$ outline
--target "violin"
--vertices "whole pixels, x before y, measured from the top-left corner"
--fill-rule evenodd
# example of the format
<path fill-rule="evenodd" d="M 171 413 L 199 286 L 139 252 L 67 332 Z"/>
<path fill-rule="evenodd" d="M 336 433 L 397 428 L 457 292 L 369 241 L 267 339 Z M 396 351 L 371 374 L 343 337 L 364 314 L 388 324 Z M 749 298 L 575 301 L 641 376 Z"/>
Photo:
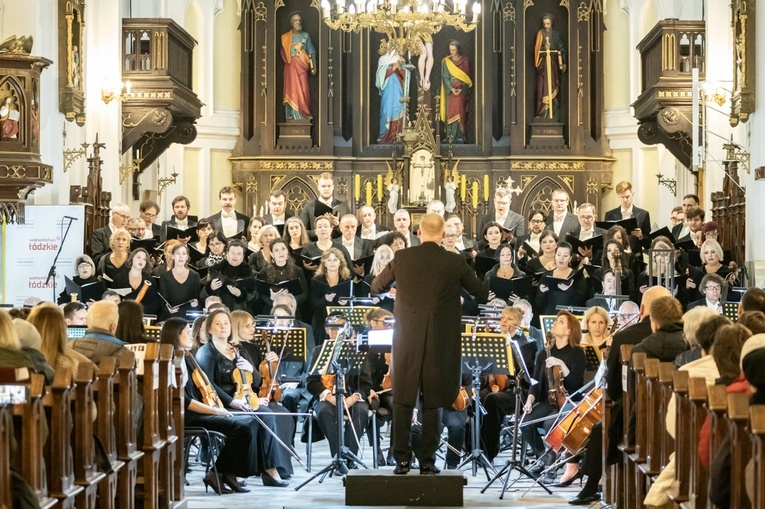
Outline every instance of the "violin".
<path fill-rule="evenodd" d="M 258 368 L 262 379 L 262 383 L 260 388 L 259 397 L 268 399 L 270 401 L 279 402 L 283 394 L 277 381 L 277 375 L 280 362 L 270 362 L 263 360 Z M 263 330 L 261 336 L 262 341 L 266 344 L 266 354 L 271 353 L 271 346 L 267 331 Z M 282 348 L 282 353 L 286 345 L 286 341 Z"/>
<path fill-rule="evenodd" d="M 192 361 L 194 368 L 190 375 L 193 382 L 201 394 L 201 401 L 206 405 L 217 408 L 224 408 L 224 407 L 217 393 L 210 383 L 205 372 L 201 368 L 193 355 L 192 355 L 187 350 L 185 353 L 186 357 Z"/>
<path fill-rule="evenodd" d="M 561 408 L 564 406 L 568 393 L 564 385 L 562 372 L 559 366 L 556 365 L 550 368 L 546 368 L 546 373 L 548 384 L 548 403 L 555 408 Z M 550 345 L 555 341 L 554 336 L 549 332 L 545 348 L 547 356 L 547 358 L 551 357 Z"/>
<path fill-rule="evenodd" d="M 392 382 L 390 370 L 391 356 L 390 352 L 384 354 L 385 363 L 388 365 L 388 370 L 383 377 L 381 384 L 382 390 L 386 391 L 392 389 Z"/>
<path fill-rule="evenodd" d="M 252 389 L 253 377 L 253 373 L 239 368 L 235 368 L 232 373 L 232 379 L 236 387 L 234 398 L 244 400 L 250 410 L 256 410 L 259 408 L 260 404 L 258 396 Z M 237 353 L 237 360 L 239 356 Z"/>
<path fill-rule="evenodd" d="M 460 386 L 460 390 L 456 399 L 452 405 L 453 409 L 457 411 L 461 411 L 465 409 L 469 404 L 469 396 L 464 386 Z"/>
<path fill-rule="evenodd" d="M 488 384 L 490 387 L 492 392 L 500 392 L 505 390 L 508 388 L 509 380 L 509 376 L 502 374 L 489 374 L 488 377 Z"/>

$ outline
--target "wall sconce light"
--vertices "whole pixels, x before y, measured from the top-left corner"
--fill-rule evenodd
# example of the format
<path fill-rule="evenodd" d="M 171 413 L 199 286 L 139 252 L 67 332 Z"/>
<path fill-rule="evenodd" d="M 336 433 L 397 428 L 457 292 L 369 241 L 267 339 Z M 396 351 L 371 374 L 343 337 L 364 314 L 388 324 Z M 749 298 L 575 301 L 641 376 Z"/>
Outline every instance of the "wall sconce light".
<path fill-rule="evenodd" d="M 731 92 L 725 88 L 710 82 L 703 82 L 701 86 L 704 96 L 705 102 L 713 102 L 722 107 L 728 99 L 728 94 Z"/>
<path fill-rule="evenodd" d="M 130 81 L 124 82 L 120 82 L 118 86 L 114 86 L 107 76 L 102 83 L 101 92 L 102 99 L 105 104 L 109 104 L 112 100 L 116 99 L 121 102 L 127 101 L 129 99 L 131 90 L 131 85 Z"/>

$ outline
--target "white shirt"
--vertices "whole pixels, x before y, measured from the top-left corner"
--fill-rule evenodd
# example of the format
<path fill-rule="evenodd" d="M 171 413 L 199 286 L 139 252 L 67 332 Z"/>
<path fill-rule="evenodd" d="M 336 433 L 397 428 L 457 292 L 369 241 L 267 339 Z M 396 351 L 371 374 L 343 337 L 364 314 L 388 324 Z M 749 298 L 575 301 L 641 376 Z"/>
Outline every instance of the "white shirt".
<path fill-rule="evenodd" d="M 409 232 L 405 235 L 406 239 L 406 247 L 411 247 L 411 235 Z"/>
<path fill-rule="evenodd" d="M 354 239 L 355 237 L 350 240 L 346 240 L 345 237 L 342 237 L 342 244 L 348 251 L 352 258 L 354 251 Z"/>
<path fill-rule="evenodd" d="M 176 216 L 175 221 L 175 227 L 179 229 L 187 229 L 188 227 L 188 218 L 187 218 L 183 220 L 179 220 Z"/>
<path fill-rule="evenodd" d="M 320 197 L 317 200 L 324 204 L 328 206 L 328 207 L 332 207 L 332 203 L 333 199 L 331 197 L 329 200 L 325 200 Z"/>
<path fill-rule="evenodd" d="M 272 225 L 283 225 L 285 222 L 285 216 L 283 213 L 281 216 L 277 217 L 272 215 Z"/>
<path fill-rule="evenodd" d="M 542 233 L 538 234 L 531 233 L 529 237 L 526 241 L 527 244 L 531 247 L 537 252 L 539 252 L 540 248 L 540 238 L 541 234 Z"/>
<path fill-rule="evenodd" d="M 144 233 L 143 239 L 150 239 L 154 238 L 153 231 L 151 227 L 152 226 L 147 226 Z"/>
<path fill-rule="evenodd" d="M 505 222 L 508 216 L 508 213 L 506 213 L 506 214 L 502 216 L 498 215 L 495 215 L 495 221 L 501 225 L 504 226 L 505 224 Z"/>
<path fill-rule="evenodd" d="M 684 223 L 679 233 L 678 238 L 679 239 L 681 239 L 691 233 L 690 230 L 689 226 L 685 223 Z"/>
<path fill-rule="evenodd" d="M 360 237 L 363 239 L 371 240 L 375 240 L 376 236 L 376 226 L 373 224 L 371 228 L 367 228 L 363 226 L 361 228 L 361 232 Z"/>
<path fill-rule="evenodd" d="M 715 304 L 716 303 L 711 303 L 709 300 L 705 299 L 706 306 L 713 309 L 719 314 L 723 315 L 723 308 L 720 302 L 719 301 Z"/>
<path fill-rule="evenodd" d="M 580 229 L 580 231 L 579 240 L 584 241 L 594 237 L 594 228 L 592 228 L 588 230 Z"/>
<path fill-rule="evenodd" d="M 566 217 L 566 212 L 559 217 L 558 216 L 554 214 L 553 221 L 553 228 L 556 235 L 560 235 L 560 233 L 561 229 Z"/>
<path fill-rule="evenodd" d="M 238 233 L 238 224 L 235 211 L 233 211 L 229 214 L 224 211 L 221 211 L 221 225 L 222 231 L 227 238 L 232 237 Z"/>
<path fill-rule="evenodd" d="M 622 219 L 629 219 L 633 217 L 633 206 L 630 206 L 630 208 L 625 210 L 626 209 L 621 209 L 620 212 L 621 210 Z"/>
<path fill-rule="evenodd" d="M 464 241 L 462 236 L 460 236 L 458 241 L 456 242 L 455 243 L 455 248 L 461 251 L 465 250 Z"/>

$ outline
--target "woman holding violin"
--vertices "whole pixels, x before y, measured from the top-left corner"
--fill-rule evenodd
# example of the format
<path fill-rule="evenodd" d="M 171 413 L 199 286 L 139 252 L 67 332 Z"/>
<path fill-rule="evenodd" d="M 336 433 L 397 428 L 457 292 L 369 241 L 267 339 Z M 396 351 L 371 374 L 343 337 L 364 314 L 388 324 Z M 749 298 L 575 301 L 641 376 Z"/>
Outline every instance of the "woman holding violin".
<path fill-rule="evenodd" d="M 523 436 L 532 447 L 539 461 L 538 467 L 530 469 L 531 473 L 537 475 L 554 462 L 554 454 L 551 450 L 546 453 L 542 437 L 536 430 L 543 427 L 545 434 L 551 429 L 557 413 L 562 407 L 564 411 L 574 406 L 566 403 L 566 397 L 583 387 L 583 376 L 587 364 L 584 352 L 579 346 L 581 341 L 581 327 L 578 318 L 567 311 L 560 311 L 551 328 L 545 350 L 538 352 L 532 377 L 540 382 L 531 388 L 524 407 L 525 416 L 522 429 Z M 527 423 L 550 416 L 541 423 L 525 425 Z M 574 474 L 567 478 L 565 474 L 560 483 L 564 483 L 578 474 Z M 554 472 L 547 481 L 554 481 Z M 581 399 L 580 395 L 574 399 Z"/>
<path fill-rule="evenodd" d="M 514 381 L 507 373 L 503 375 L 489 375 L 483 377 L 480 395 L 482 403 L 486 411 L 481 424 L 481 437 L 484 451 L 491 462 L 500 453 L 500 433 L 505 416 L 514 412 L 515 408 Z M 500 331 L 508 336 L 508 347 L 510 338 L 517 341 L 524 358 L 524 364 L 531 370 L 537 350 L 536 341 L 523 332 L 521 327 L 524 313 L 521 308 L 513 307 L 505 307 L 502 312 L 500 318 Z M 528 393 L 528 386 L 524 383 L 522 388 L 524 393 Z M 515 360 L 516 373 L 521 364 Z"/>
<path fill-rule="evenodd" d="M 206 489 L 210 487 L 218 494 L 249 491 L 242 487 L 236 477 L 247 477 L 258 474 L 262 469 L 259 452 L 260 424 L 249 416 L 239 415 L 235 416 L 223 406 L 215 388 L 206 375 L 200 368 L 190 351 L 193 344 L 190 327 L 187 321 L 177 316 L 166 320 L 162 328 L 160 343 L 171 344 L 176 348 L 185 351 L 185 363 L 181 365 L 183 373 L 183 383 L 185 395 L 185 424 L 191 426 L 201 426 L 207 429 L 225 434 L 227 438 L 219 452 L 216 462 L 217 478 L 211 469 L 203 479 Z"/>
<path fill-rule="evenodd" d="M 375 409 L 384 409 L 389 417 L 392 417 L 393 409 L 392 403 L 393 399 L 391 389 L 392 385 L 390 369 L 391 353 L 380 351 L 375 347 L 371 347 L 368 356 L 372 381 L 372 386 L 369 399 L 371 407 Z M 393 313 L 383 308 L 374 308 L 368 312 L 366 317 L 370 330 L 389 330 L 393 328 Z M 378 433 L 378 444 L 381 443 L 380 427 L 385 422 L 378 411 L 377 429 L 373 430 L 368 426 L 367 433 L 370 445 L 372 447 L 372 432 Z M 392 456 L 392 449 L 389 449 L 387 458 L 382 456 L 382 452 L 378 448 L 378 464 L 392 466 L 396 464 Z"/>
<path fill-rule="evenodd" d="M 209 339 L 207 343 L 199 348 L 196 355 L 196 361 L 213 386 L 218 397 L 225 408 L 243 412 L 257 411 L 264 423 L 272 430 L 277 431 L 276 420 L 266 406 L 261 407 L 259 399 L 253 388 L 255 368 L 252 360 L 247 358 L 247 354 L 241 355 L 240 350 L 232 344 L 232 327 L 230 313 L 221 309 L 216 309 L 208 315 L 205 325 Z M 282 473 L 286 475 L 292 472 L 291 460 L 288 452 L 266 430 L 260 430 L 259 435 L 257 457 L 262 459 L 253 473 L 260 473 L 264 486 L 286 487 L 288 483 L 282 479 Z M 280 425 L 292 424 L 292 419 L 286 419 Z M 231 488 L 237 491 L 241 486 L 234 484 Z"/>

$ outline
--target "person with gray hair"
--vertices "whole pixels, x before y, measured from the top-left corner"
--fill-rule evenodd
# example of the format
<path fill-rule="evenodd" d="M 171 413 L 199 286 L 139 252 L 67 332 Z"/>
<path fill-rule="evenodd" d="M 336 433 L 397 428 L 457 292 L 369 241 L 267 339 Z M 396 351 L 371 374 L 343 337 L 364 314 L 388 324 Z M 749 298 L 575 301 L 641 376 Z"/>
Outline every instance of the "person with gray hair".
<path fill-rule="evenodd" d="M 707 354 L 709 350 L 702 347 L 697 339 L 697 333 L 702 323 L 703 323 L 718 315 L 714 309 L 704 306 L 699 306 L 687 311 L 683 317 L 683 327 L 684 337 L 690 349 L 680 353 L 675 359 L 674 363 L 676 368 L 678 368 L 702 357 L 702 350 L 707 350 Z"/>
<path fill-rule="evenodd" d="M 111 301 L 103 300 L 94 303 L 90 307 L 88 313 L 86 334 L 81 338 L 70 341 L 69 346 L 76 351 L 82 354 L 93 362 L 99 364 L 102 358 L 118 355 L 123 350 L 125 343 L 115 337 L 119 316 L 118 305 Z"/>
<path fill-rule="evenodd" d="M 91 255 L 96 265 L 104 255 L 110 251 L 109 240 L 113 232 L 118 229 L 126 229 L 131 216 L 131 211 L 128 205 L 122 203 L 118 203 L 112 206 L 110 223 L 106 226 L 98 229 L 93 232 L 90 242 L 90 249 Z"/>
<path fill-rule="evenodd" d="M 411 224 L 411 217 L 408 211 L 404 209 L 398 209 L 394 215 L 394 229 L 404 236 L 406 241 L 406 247 L 412 247 L 420 245 L 420 239 L 417 237 L 411 234 L 410 228 Z"/>

